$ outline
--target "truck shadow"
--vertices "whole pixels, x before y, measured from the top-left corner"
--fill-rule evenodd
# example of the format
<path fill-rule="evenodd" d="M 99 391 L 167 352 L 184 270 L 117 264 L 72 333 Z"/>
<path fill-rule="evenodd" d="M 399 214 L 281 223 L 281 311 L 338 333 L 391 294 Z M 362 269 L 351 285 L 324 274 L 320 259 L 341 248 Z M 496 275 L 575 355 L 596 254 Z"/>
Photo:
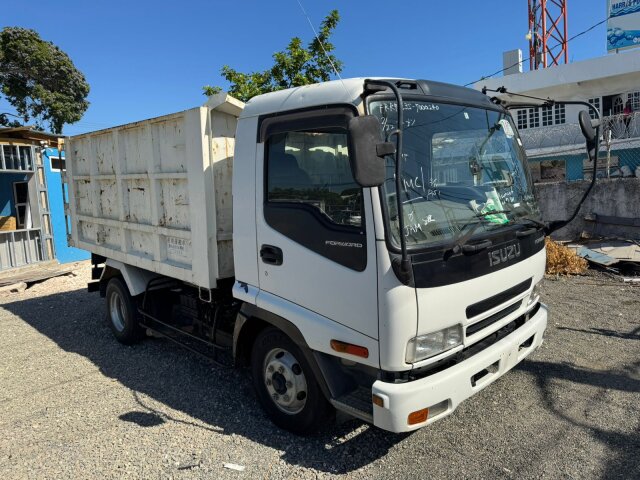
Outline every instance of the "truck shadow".
<path fill-rule="evenodd" d="M 119 416 L 119 420 L 136 424 L 141 428 L 150 428 L 166 422 L 180 422 L 190 427 L 210 430 L 212 435 L 240 435 L 254 441 L 283 452 L 281 459 L 291 464 L 334 474 L 347 473 L 385 456 L 389 449 L 408 436 L 389 433 L 354 420 L 326 426 L 322 432 L 308 437 L 299 437 L 275 427 L 266 416 L 256 401 L 248 373 L 242 370 L 217 368 L 205 360 L 165 340 L 150 338 L 137 345 L 129 347 L 119 344 L 114 338 L 105 320 L 104 300 L 96 294 L 89 294 L 83 289 L 1 305 L 7 310 L 53 341 L 63 350 L 81 355 L 96 365 L 105 376 L 116 380 L 132 391 L 137 407 Z M 195 421 L 179 419 L 164 411 L 163 406 L 188 415 Z"/>
<path fill-rule="evenodd" d="M 517 369 L 526 372 L 534 377 L 546 408 L 561 420 L 581 429 L 606 446 L 612 453 L 603 468 L 603 479 L 616 478 L 629 478 L 630 472 L 640 472 L 640 457 L 637 452 L 640 451 L 640 428 L 637 417 L 630 419 L 633 429 L 631 433 L 616 431 L 612 428 L 603 428 L 603 419 L 616 414 L 614 404 L 611 409 L 606 405 L 598 410 L 598 404 L 606 403 L 604 399 L 609 392 L 616 391 L 635 393 L 640 393 L 640 360 L 620 370 L 600 371 L 583 369 L 568 363 L 555 363 L 530 360 L 520 364 Z M 561 406 L 555 394 L 554 383 L 559 380 L 596 387 L 597 391 L 591 395 L 593 402 L 588 399 L 583 402 L 584 408 L 574 409 Z"/>
<path fill-rule="evenodd" d="M 581 329 L 569 327 L 556 327 L 560 330 L 565 330 L 589 334 L 606 336 L 616 338 L 634 340 L 640 340 L 640 326 L 628 332 L 620 332 L 613 330 L 609 329 L 595 328 L 593 327 L 589 329 Z"/>

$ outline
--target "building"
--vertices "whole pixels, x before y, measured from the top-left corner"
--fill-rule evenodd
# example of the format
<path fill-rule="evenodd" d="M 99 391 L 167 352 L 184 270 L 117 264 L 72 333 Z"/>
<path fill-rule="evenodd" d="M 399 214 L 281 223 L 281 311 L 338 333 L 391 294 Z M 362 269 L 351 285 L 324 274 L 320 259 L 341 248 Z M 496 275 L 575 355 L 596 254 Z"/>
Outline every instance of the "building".
<path fill-rule="evenodd" d="M 67 247 L 63 199 L 63 193 L 60 180 L 61 161 L 56 159 L 57 149 L 48 148 L 58 144 L 58 136 L 33 130 L 30 126 L 10 128 L 0 128 L 0 272 L 39 263 L 76 260 L 88 258 L 86 253 Z"/>
<path fill-rule="evenodd" d="M 559 100 L 577 100 L 589 102 L 599 110 L 603 118 L 601 129 L 603 133 L 598 168 L 600 177 L 640 176 L 640 49 L 549 68 L 519 73 L 482 80 L 473 85 L 476 89 L 506 87 L 509 92 Z M 535 180 L 539 182 L 574 181 L 590 178 L 593 165 L 588 163 L 583 138 L 578 125 L 578 113 L 587 107 L 556 105 L 552 107 L 525 108 L 512 111 L 529 158 Z M 525 103 L 528 99 L 513 97 L 517 100 Z"/>
<path fill-rule="evenodd" d="M 90 259 L 90 253 L 80 249 L 68 246 L 67 239 L 69 233 L 65 215 L 65 204 L 67 201 L 66 192 L 63 191 L 61 176 L 65 170 L 65 153 L 62 149 L 61 156 L 57 148 L 53 147 L 49 147 L 42 150 L 43 161 L 47 184 L 49 185 L 48 193 L 50 205 L 52 228 L 54 233 L 53 238 L 56 255 L 56 258 L 61 264 Z"/>

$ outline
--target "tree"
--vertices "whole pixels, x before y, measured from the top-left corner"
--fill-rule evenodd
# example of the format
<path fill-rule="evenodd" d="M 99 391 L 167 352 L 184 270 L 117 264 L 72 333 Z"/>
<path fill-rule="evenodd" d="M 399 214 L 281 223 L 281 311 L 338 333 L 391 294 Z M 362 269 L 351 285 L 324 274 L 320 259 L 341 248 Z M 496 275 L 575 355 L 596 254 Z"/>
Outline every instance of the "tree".
<path fill-rule="evenodd" d="M 84 76 L 75 66 L 67 54 L 52 43 L 42 40 L 35 31 L 17 27 L 6 27 L 0 33 L 0 93 L 16 110 L 25 123 L 34 120 L 36 128 L 44 130 L 46 126 L 54 133 L 61 134 L 64 124 L 78 122 L 90 104 L 86 99 L 90 90 Z M 15 126 L 18 122 L 9 120 L 6 115 L 0 115 L 0 125 Z"/>
<path fill-rule="evenodd" d="M 226 65 L 222 67 L 221 74 L 230 83 L 229 94 L 245 102 L 254 96 L 283 89 L 330 80 L 334 72 L 341 73 L 343 64 L 331 53 L 334 49 L 334 45 L 329 42 L 329 38 L 333 32 L 340 18 L 337 10 L 332 10 L 322 22 L 317 35 L 305 48 L 300 38 L 296 37 L 292 38 L 285 50 L 273 54 L 274 65 L 265 71 L 248 73 L 242 73 Z M 203 90 L 205 95 L 209 96 L 221 91 L 220 87 L 204 86 Z"/>

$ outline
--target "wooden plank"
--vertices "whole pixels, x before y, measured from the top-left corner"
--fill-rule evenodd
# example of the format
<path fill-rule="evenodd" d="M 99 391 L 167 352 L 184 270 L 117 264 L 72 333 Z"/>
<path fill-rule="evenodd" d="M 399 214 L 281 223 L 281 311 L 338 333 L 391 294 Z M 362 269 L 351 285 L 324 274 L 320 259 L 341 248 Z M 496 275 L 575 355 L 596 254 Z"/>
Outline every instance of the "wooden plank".
<path fill-rule="evenodd" d="M 77 263 L 60 265 L 56 262 L 43 262 L 36 265 L 32 265 L 21 268 L 11 270 L 0 274 L 0 286 L 4 286 L 23 282 L 28 284 L 71 273 L 81 267 L 81 263 Z"/>
<path fill-rule="evenodd" d="M 595 214 L 595 222 L 605 224 L 625 226 L 636 227 L 640 227 L 640 218 L 636 217 L 628 217 L 610 216 Z"/>

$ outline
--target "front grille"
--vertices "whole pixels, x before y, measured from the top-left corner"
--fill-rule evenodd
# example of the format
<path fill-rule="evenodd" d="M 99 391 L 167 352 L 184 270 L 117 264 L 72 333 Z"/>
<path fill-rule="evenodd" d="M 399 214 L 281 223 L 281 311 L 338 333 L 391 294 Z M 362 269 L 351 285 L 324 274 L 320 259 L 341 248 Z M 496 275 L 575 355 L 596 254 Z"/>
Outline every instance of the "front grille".
<path fill-rule="evenodd" d="M 496 307 L 527 291 L 530 287 L 532 283 L 532 279 L 530 278 L 525 281 L 498 294 L 476 303 L 468 306 L 466 309 L 466 315 L 468 319 L 472 318 Z"/>
<path fill-rule="evenodd" d="M 516 311 L 521 307 L 522 301 L 519 301 L 494 314 L 490 316 L 485 319 L 475 323 L 467 327 L 466 332 L 466 336 L 468 337 L 497 322 L 506 317 L 510 314 Z"/>

